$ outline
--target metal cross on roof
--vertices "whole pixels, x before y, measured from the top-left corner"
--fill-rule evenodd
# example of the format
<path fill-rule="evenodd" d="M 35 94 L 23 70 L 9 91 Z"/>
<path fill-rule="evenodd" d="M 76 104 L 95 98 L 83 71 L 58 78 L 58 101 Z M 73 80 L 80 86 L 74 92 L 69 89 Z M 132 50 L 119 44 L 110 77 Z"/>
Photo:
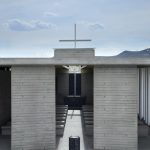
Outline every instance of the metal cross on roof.
<path fill-rule="evenodd" d="M 59 42 L 74 42 L 74 48 L 76 48 L 76 46 L 77 42 L 88 42 L 92 40 L 90 39 L 77 39 L 77 34 L 76 27 L 76 23 L 74 26 L 74 39 L 72 40 L 59 40 Z"/>

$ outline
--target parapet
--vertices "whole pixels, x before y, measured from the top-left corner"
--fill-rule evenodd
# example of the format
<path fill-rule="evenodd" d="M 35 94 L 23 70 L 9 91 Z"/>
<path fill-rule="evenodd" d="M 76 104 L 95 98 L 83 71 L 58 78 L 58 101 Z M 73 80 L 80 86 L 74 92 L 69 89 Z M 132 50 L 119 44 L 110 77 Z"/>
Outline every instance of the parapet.
<path fill-rule="evenodd" d="M 82 58 L 86 59 L 87 58 L 91 58 L 95 57 L 95 50 L 92 48 L 74 48 L 70 49 L 70 48 L 68 49 L 55 49 L 54 53 L 54 57 L 57 58 L 69 58 L 67 59 L 76 58 Z"/>

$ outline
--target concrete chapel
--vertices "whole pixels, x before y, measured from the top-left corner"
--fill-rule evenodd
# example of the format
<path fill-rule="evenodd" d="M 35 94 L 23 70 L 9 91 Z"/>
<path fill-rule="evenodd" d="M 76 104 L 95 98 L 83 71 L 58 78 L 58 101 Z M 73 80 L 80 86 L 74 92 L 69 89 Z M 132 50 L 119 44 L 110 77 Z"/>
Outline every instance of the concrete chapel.
<path fill-rule="evenodd" d="M 54 57 L 50 58 L 0 58 L 0 108 L 0 114 L 1 138 L 5 135 L 10 136 L 11 146 L 11 150 L 60 150 L 62 146 L 66 147 L 62 150 L 67 150 L 68 138 L 69 134 L 79 134 L 81 137 L 81 150 L 133 150 L 138 150 L 138 136 L 149 136 L 150 114 L 150 58 L 137 57 L 133 58 L 127 57 L 122 58 L 117 56 L 107 57 L 95 56 L 95 50 L 92 48 L 69 48 L 67 49 L 54 49 Z"/>

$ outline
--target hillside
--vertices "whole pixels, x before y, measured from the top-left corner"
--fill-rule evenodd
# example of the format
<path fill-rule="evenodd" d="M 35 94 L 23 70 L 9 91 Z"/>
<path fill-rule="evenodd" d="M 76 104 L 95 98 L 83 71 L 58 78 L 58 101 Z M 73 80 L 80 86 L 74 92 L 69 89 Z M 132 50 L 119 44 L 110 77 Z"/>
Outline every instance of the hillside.
<path fill-rule="evenodd" d="M 116 56 L 119 57 L 150 57 L 150 48 L 147 48 L 147 49 L 139 51 L 124 51 Z"/>

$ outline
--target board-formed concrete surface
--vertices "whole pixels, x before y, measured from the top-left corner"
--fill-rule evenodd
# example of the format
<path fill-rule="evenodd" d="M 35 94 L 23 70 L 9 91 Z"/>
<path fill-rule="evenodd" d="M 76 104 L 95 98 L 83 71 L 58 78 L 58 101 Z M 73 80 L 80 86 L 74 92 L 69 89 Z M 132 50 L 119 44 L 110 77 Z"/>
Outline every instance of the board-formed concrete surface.
<path fill-rule="evenodd" d="M 28 66 L 20 67 L 14 66 L 16 67 L 12 67 L 11 75 L 12 81 L 12 119 L 11 117 L 12 123 L 12 139 L 11 143 L 12 147 L 12 150 L 22 150 L 20 149 L 29 150 L 39 150 L 46 149 L 55 150 L 55 94 L 55 67 L 36 67 Z"/>
<path fill-rule="evenodd" d="M 95 66 L 94 69 L 94 148 L 100 150 L 98 149 L 121 150 L 137 150 L 137 110 L 138 88 L 138 79 L 137 68 L 117 67 L 107 67 Z"/>

